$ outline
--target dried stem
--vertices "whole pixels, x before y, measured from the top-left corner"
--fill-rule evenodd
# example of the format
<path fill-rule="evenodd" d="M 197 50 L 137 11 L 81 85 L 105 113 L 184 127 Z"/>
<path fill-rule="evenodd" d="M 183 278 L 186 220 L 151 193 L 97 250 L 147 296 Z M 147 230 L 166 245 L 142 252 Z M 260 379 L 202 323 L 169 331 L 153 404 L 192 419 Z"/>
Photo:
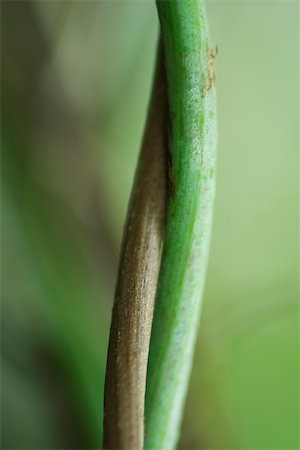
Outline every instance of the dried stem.
<path fill-rule="evenodd" d="M 144 437 L 144 404 L 147 362 L 155 296 L 160 263 L 162 237 L 165 219 L 167 174 L 166 169 L 167 141 L 167 108 L 164 69 L 161 47 L 158 52 L 158 60 L 147 124 L 129 207 L 123 240 L 115 300 L 112 317 L 108 355 L 105 388 L 104 449 L 142 449 Z"/>

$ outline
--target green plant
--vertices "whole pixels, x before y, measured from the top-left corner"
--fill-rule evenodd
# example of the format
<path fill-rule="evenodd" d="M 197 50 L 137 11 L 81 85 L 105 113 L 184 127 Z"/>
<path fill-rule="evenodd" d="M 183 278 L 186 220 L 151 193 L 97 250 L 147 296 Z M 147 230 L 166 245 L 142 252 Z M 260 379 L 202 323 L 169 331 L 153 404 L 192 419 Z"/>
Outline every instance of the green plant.
<path fill-rule="evenodd" d="M 164 44 L 171 126 L 170 147 L 172 193 L 169 200 L 164 246 L 157 293 L 151 338 L 146 395 L 146 435 L 145 448 L 150 449 L 172 449 L 176 442 L 191 365 L 204 284 L 210 235 L 214 193 L 216 130 L 216 116 L 214 82 L 212 63 L 214 54 L 210 49 L 205 15 L 202 2 L 191 0 L 173 0 L 157 2 Z"/>
<path fill-rule="evenodd" d="M 210 49 L 205 15 L 202 2 L 194 0 L 157 1 L 157 6 L 161 25 L 167 83 L 170 132 L 168 150 L 163 137 L 168 122 L 160 118 L 158 137 L 144 141 L 128 216 L 127 227 L 124 237 L 118 284 L 112 322 L 106 385 L 106 413 L 104 446 L 110 448 L 143 448 L 143 403 L 145 387 L 144 370 L 148 352 L 149 338 L 152 318 L 153 286 L 156 282 L 159 262 L 159 248 L 162 232 L 138 225 L 142 216 L 151 222 L 156 209 L 165 208 L 167 213 L 164 234 L 163 250 L 157 290 L 148 366 L 145 419 L 145 449 L 172 449 L 176 443 L 191 364 L 205 278 L 214 194 L 216 131 L 216 121 L 213 60 L 215 55 Z M 144 143 L 156 161 L 157 150 L 161 155 L 169 153 L 168 202 L 164 201 L 164 181 L 158 177 L 167 177 L 164 168 L 165 158 L 161 156 L 157 165 L 143 164 L 143 159 L 147 158 Z M 147 170 L 154 177 L 148 188 L 143 190 Z M 154 120 L 147 132 L 157 137 L 157 128 Z M 154 258 L 148 256 L 153 236 L 155 240 Z M 161 108 L 156 106 L 154 113 L 150 111 L 150 120 L 153 116 L 161 117 Z M 146 171 L 141 175 L 141 163 Z M 145 314 L 145 308 L 150 308 L 150 314 Z M 153 89 L 157 94 L 157 83 Z"/>

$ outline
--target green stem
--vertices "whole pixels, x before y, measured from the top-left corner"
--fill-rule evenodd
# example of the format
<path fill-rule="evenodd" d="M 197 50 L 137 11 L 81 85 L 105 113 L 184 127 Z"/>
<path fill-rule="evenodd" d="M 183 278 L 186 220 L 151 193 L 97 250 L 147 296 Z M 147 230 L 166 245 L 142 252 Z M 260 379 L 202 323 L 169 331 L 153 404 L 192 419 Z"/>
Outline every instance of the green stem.
<path fill-rule="evenodd" d="M 170 172 L 172 188 L 169 202 L 164 246 L 157 293 L 151 339 L 147 378 L 145 432 L 145 449 L 173 449 L 176 444 L 189 377 L 205 279 L 213 208 L 216 136 L 216 115 L 213 65 L 214 53 L 210 50 L 206 19 L 202 2 L 194 0 L 157 1 L 157 6 L 161 25 L 165 56 L 170 116 L 170 155 L 171 163 Z"/>

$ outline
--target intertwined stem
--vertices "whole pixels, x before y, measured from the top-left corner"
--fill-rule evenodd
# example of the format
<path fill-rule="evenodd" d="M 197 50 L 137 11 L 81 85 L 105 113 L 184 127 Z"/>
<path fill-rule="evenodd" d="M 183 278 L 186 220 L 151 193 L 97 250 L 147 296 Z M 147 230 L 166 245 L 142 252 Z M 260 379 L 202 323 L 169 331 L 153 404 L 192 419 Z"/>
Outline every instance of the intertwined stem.
<path fill-rule="evenodd" d="M 145 379 L 155 292 L 158 278 L 147 376 L 145 430 L 145 448 L 155 450 L 172 450 L 176 444 L 192 360 L 206 271 L 214 195 L 216 132 L 216 118 L 213 61 L 215 55 L 210 49 L 205 14 L 200 0 L 163 0 L 157 2 L 161 28 L 167 79 L 167 96 L 165 89 L 163 65 L 159 63 L 148 123 L 131 200 L 123 244 L 110 338 L 105 394 L 104 448 L 127 449 L 141 449 L 143 445 L 143 428 Z M 160 250 L 163 233 L 164 237 L 162 258 L 160 267 Z M 167 181 L 169 179 L 169 197 L 166 201 Z M 167 126 L 169 130 L 168 149 L 166 142 Z M 166 156 L 168 152 L 168 173 L 166 171 Z"/>
<path fill-rule="evenodd" d="M 144 437 L 144 403 L 147 363 L 153 310 L 161 253 L 162 236 L 165 218 L 167 177 L 166 172 L 167 150 L 167 113 L 165 81 L 162 48 L 158 53 L 158 61 L 148 119 L 129 207 L 123 240 L 115 300 L 112 319 L 107 366 L 105 388 L 104 449 L 142 449 Z"/>
<path fill-rule="evenodd" d="M 191 366 L 205 277 L 210 236 L 214 194 L 216 131 L 216 119 L 214 81 L 212 62 L 214 55 L 209 46 L 208 34 L 202 2 L 197 0 L 172 0 L 157 2 L 165 54 L 171 131 L 170 142 L 172 192 L 169 202 L 161 267 L 160 271 L 151 338 L 146 395 L 146 435 L 145 448 L 166 450 L 174 448 L 177 439 Z"/>

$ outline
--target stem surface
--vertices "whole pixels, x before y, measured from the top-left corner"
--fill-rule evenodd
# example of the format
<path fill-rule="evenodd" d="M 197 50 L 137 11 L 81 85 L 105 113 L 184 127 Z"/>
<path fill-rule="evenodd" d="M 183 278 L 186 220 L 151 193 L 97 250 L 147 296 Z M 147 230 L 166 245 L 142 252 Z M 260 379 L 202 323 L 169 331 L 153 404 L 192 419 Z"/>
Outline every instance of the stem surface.
<path fill-rule="evenodd" d="M 104 417 L 104 449 L 142 449 L 144 440 L 144 401 L 146 381 L 146 372 L 155 295 L 161 255 L 161 247 L 166 208 L 167 168 L 167 104 L 162 49 L 159 49 L 157 67 L 147 124 L 131 197 L 124 234 L 110 334 L 105 384 Z"/>
<path fill-rule="evenodd" d="M 202 2 L 193 0 L 157 1 L 157 5 L 161 26 L 166 66 L 170 122 L 170 162 L 171 194 L 169 199 L 165 238 L 153 322 L 148 367 L 146 396 L 145 449 L 165 450 L 173 449 L 176 444 L 191 367 L 207 264 L 215 185 L 216 113 L 213 65 L 214 53 L 210 50 L 207 26 Z"/>

